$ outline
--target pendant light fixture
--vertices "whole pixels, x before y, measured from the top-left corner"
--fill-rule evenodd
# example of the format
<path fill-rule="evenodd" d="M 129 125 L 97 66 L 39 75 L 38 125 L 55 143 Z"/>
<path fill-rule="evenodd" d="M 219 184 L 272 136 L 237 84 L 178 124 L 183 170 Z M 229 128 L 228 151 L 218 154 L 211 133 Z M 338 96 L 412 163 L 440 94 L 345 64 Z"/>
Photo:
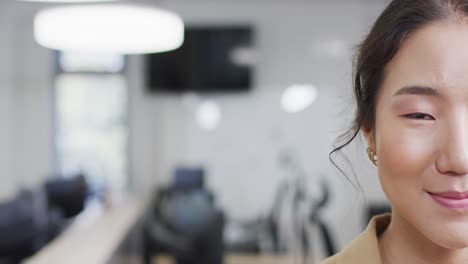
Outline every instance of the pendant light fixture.
<path fill-rule="evenodd" d="M 184 38 L 184 25 L 182 19 L 174 13 L 154 7 L 146 7 L 131 5 L 99 5 L 86 5 L 55 7 L 42 10 L 36 15 L 34 23 L 34 32 L 36 41 L 42 46 L 53 49 L 67 51 L 136 54 L 162 52 L 176 49 L 182 45 Z"/>
<path fill-rule="evenodd" d="M 222 115 L 221 110 L 219 104 L 214 101 L 210 100 L 201 103 L 196 111 L 196 121 L 200 128 L 207 131 L 212 131 L 216 129 L 219 125 L 221 121 Z"/>
<path fill-rule="evenodd" d="M 315 86 L 308 84 L 303 84 L 301 85 L 293 85 L 287 88 L 283 93 L 281 99 L 281 106 L 285 112 L 292 113 L 296 113 L 301 112 L 308 108 L 317 98 L 317 90 Z"/>
<path fill-rule="evenodd" d="M 84 3 L 101 2 L 108 2 L 117 1 L 115 0 L 17 0 L 19 1 L 30 2 L 34 2 L 51 3 Z"/>

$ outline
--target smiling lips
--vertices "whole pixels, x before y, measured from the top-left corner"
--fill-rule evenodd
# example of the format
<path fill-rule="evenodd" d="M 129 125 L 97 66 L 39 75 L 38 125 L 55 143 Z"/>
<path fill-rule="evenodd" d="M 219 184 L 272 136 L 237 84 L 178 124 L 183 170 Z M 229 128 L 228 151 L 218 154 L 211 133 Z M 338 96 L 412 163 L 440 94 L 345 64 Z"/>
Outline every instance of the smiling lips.
<path fill-rule="evenodd" d="M 449 192 L 433 193 L 429 193 L 434 200 L 439 204 L 447 208 L 452 209 L 468 209 L 468 192 L 455 192 L 451 191 Z"/>

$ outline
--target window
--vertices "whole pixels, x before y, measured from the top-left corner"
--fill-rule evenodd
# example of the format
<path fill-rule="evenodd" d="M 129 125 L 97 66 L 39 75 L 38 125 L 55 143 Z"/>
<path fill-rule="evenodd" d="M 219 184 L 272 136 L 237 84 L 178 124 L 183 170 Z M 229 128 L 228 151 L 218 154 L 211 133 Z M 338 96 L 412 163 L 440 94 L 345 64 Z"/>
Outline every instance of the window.
<path fill-rule="evenodd" d="M 80 172 L 84 173 L 92 186 L 97 187 L 105 186 L 117 193 L 121 193 L 127 189 L 129 164 L 128 149 L 128 88 L 126 77 L 124 73 L 125 60 L 123 56 L 115 55 L 80 54 L 74 53 L 62 52 L 58 54 L 58 63 L 54 93 L 55 101 L 54 105 L 55 125 L 55 155 L 56 169 L 60 175 L 69 176 Z"/>

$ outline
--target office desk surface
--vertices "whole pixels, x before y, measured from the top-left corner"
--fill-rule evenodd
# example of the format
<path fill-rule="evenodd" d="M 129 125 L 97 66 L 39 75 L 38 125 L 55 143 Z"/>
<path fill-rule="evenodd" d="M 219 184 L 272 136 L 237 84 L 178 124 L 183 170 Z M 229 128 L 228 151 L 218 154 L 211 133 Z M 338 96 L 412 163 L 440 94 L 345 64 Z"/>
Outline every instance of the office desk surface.
<path fill-rule="evenodd" d="M 138 199 L 132 199 L 117 205 L 106 209 L 96 205 L 91 205 L 80 215 L 73 222 L 62 234 L 25 262 L 27 264 L 56 264 L 54 263 L 80 264 L 107 263 L 114 254 L 132 227 L 142 215 L 144 208 L 144 203 Z"/>

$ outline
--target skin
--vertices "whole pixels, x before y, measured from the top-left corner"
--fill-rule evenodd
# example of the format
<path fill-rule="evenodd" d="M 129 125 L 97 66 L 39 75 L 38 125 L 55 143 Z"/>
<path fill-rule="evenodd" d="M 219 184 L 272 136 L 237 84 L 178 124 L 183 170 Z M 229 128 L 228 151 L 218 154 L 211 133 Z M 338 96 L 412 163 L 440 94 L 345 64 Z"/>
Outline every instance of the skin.
<path fill-rule="evenodd" d="M 393 207 L 392 220 L 388 228 L 379 238 L 379 245 L 383 262 L 387 264 L 396 263 L 446 263 L 450 264 L 468 263 L 468 209 L 449 209 L 436 203 L 428 192 L 468 191 L 468 20 L 453 19 L 429 24 L 410 35 L 403 43 L 396 55 L 386 66 L 384 79 L 377 96 L 376 113 L 376 123 L 374 128 L 362 128 L 369 146 L 378 156 L 378 174 L 383 190 Z M 395 95 L 401 88 L 414 86 L 423 87 L 404 90 Z"/>

